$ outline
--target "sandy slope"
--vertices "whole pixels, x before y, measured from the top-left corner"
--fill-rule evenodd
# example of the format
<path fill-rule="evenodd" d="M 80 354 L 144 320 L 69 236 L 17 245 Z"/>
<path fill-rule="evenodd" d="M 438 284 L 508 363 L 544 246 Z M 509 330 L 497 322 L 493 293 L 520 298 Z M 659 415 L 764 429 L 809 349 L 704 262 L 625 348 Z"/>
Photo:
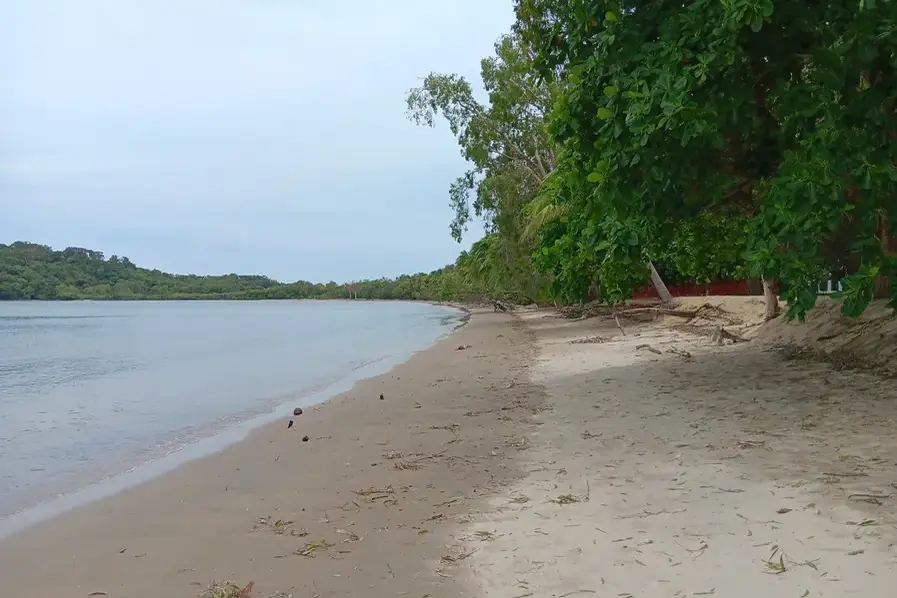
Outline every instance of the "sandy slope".
<path fill-rule="evenodd" d="M 481 313 L 459 331 L 384 376 L 360 383 L 347 395 L 296 418 L 296 426 L 288 431 L 284 422 L 258 431 L 244 442 L 135 489 L 75 511 L 0 543 L 0 577 L 3 596 L 22 598 L 79 598 L 98 592 L 121 598 L 195 597 L 212 579 L 232 579 L 241 584 L 256 581 L 254 596 L 268 597 L 278 591 L 301 598 L 337 596 L 459 596 L 453 577 L 458 550 L 445 532 L 476 509 L 477 500 L 517 477 L 513 459 L 519 434 L 541 398 L 540 391 L 517 379 L 533 359 L 531 336 L 507 316 Z M 304 433 L 312 438 L 307 444 L 300 441 Z M 278 519 L 294 523 L 272 526 Z"/>
<path fill-rule="evenodd" d="M 727 598 L 845 596 L 884 597 L 897 593 L 897 497 L 897 434 L 897 390 L 892 381 L 855 373 L 833 371 L 829 366 L 807 361 L 787 361 L 755 342 L 719 348 L 707 339 L 671 330 L 668 325 L 648 324 L 628 328 L 625 338 L 608 320 L 562 321 L 538 313 L 526 316 L 542 351 L 531 381 L 546 388 L 550 410 L 541 414 L 522 467 L 531 474 L 491 500 L 492 511 L 482 515 L 460 534 L 480 534 L 489 541 L 467 543 L 475 552 L 468 561 L 470 594 L 497 598 L 590 596 L 641 597 L 723 596 Z M 573 345 L 570 340 L 597 336 L 608 341 Z M 643 343 L 661 351 L 660 355 L 639 346 Z M 690 352 L 691 359 L 670 349 Z"/>

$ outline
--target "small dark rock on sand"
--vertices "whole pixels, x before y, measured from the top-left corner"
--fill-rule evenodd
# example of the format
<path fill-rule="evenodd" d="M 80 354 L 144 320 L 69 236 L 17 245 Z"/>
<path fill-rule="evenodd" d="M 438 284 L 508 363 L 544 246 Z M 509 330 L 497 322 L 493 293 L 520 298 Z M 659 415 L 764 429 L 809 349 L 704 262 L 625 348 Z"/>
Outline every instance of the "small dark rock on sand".
<path fill-rule="evenodd" d="M 293 410 L 293 414 L 294 416 L 298 416 L 302 414 L 303 412 L 302 408 L 298 407 Z"/>
<path fill-rule="evenodd" d="M 380 401 L 381 400 L 384 400 L 384 395 L 382 392 L 379 396 Z"/>
<path fill-rule="evenodd" d="M 307 436 L 303 436 L 302 440 L 303 442 L 307 442 L 309 441 L 309 437 L 306 435 Z"/>
<path fill-rule="evenodd" d="M 293 427 L 294 422 L 292 421 L 294 420 L 289 420 L 288 426 L 288 429 Z"/>

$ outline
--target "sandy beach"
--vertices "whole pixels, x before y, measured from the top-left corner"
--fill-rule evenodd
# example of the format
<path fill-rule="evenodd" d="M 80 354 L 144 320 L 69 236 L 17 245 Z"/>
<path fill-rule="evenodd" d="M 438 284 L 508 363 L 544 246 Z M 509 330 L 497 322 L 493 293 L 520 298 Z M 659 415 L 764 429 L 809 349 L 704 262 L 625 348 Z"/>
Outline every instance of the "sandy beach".
<path fill-rule="evenodd" d="M 0 543 L 0 573 L 5 595 L 37 598 L 100 595 L 115 597 L 195 597 L 214 580 L 232 580 L 242 586 L 255 581 L 253 596 L 424 596 L 458 596 L 463 589 L 452 586 L 451 559 L 462 555 L 446 531 L 469 516 L 479 498 L 514 480 L 520 473 L 514 466 L 519 440 L 525 439 L 525 425 L 542 396 L 525 378 L 534 356 L 533 336 L 509 316 L 488 313 L 477 313 L 467 325 L 384 376 L 362 381 L 350 392 L 294 418 L 295 426 L 288 430 L 285 421 L 258 430 L 241 443 L 143 485 L 35 526 Z"/>
<path fill-rule="evenodd" d="M 746 597 L 891 596 L 897 580 L 897 436 L 897 393 L 891 379 L 775 352 L 748 312 L 759 306 L 744 300 L 727 322 L 753 341 L 721 344 L 696 326 L 685 327 L 675 318 L 624 322 L 624 331 L 611 319 L 564 320 L 549 311 L 522 311 L 509 315 L 477 310 L 467 325 L 384 376 L 363 381 L 350 392 L 303 414 L 289 431 L 285 422 L 261 429 L 241 443 L 143 485 L 29 529 L 0 543 L 0 573 L 6 594 L 18 597 L 197 597 L 213 580 L 254 581 L 252 597 L 438 597 L 705 596 Z"/>

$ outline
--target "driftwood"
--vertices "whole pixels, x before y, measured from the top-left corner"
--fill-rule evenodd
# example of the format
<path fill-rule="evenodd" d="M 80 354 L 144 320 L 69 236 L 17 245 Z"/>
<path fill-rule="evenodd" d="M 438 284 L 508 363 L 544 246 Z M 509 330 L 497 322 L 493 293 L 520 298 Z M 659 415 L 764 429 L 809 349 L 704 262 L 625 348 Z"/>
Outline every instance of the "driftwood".
<path fill-rule="evenodd" d="M 658 307 L 646 307 L 644 308 L 634 308 L 622 310 L 616 313 L 619 315 L 624 316 L 634 315 L 644 313 L 652 313 L 660 315 L 666 315 L 686 318 L 690 320 L 697 316 L 700 308 L 696 310 L 680 310 Z"/>

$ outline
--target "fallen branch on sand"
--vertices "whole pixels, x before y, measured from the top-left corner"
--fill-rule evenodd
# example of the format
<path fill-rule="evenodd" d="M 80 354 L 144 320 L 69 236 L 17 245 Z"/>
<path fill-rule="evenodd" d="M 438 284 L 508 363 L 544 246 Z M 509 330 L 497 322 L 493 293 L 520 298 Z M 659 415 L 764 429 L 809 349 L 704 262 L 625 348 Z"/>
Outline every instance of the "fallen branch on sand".
<path fill-rule="evenodd" d="M 885 495 L 871 494 L 858 493 L 848 495 L 848 500 L 858 500 L 872 504 L 881 505 L 881 500 L 890 499 L 892 495 L 890 494 Z"/>
<path fill-rule="evenodd" d="M 649 313 L 659 315 L 665 315 L 685 318 L 690 320 L 697 316 L 698 313 L 701 308 L 693 310 L 680 310 L 658 307 L 646 307 L 644 308 L 632 308 L 619 311 L 617 314 L 625 317 L 640 314 Z"/>
<path fill-rule="evenodd" d="M 636 351 L 637 350 L 645 349 L 651 352 L 659 355 L 663 352 L 647 344 L 640 344 L 635 347 Z"/>
<path fill-rule="evenodd" d="M 445 555 L 441 557 L 441 560 L 446 563 L 456 563 L 464 560 L 474 554 L 475 550 L 471 550 L 471 551 L 457 555 Z"/>

